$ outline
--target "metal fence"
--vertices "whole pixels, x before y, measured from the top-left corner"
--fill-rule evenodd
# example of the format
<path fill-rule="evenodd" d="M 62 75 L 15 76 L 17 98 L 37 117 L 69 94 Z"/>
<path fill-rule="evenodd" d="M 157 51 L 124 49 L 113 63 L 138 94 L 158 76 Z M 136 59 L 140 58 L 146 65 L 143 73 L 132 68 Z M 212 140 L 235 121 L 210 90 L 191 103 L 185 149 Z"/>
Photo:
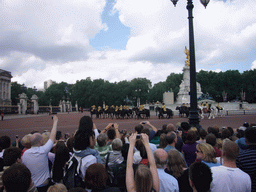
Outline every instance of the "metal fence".
<path fill-rule="evenodd" d="M 0 111 L 4 111 L 4 114 L 18 114 L 18 106 L 14 106 L 5 105 L 1 106 L 0 107 Z"/>

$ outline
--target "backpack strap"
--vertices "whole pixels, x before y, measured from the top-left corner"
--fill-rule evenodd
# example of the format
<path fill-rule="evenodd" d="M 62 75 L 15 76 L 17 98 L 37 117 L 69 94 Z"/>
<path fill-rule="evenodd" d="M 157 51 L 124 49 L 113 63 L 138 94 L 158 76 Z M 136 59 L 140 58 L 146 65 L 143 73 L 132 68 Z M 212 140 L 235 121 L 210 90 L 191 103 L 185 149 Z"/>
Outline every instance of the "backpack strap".
<path fill-rule="evenodd" d="M 108 164 L 109 160 L 110 152 L 108 152 L 106 160 L 106 162 L 105 166 L 107 171 L 109 170 Z"/>

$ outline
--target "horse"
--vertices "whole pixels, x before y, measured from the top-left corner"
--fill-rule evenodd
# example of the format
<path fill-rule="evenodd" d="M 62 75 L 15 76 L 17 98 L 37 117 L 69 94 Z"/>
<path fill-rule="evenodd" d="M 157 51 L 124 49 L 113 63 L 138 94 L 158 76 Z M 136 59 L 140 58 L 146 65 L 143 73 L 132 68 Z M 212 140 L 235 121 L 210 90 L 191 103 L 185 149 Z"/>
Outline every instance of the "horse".
<path fill-rule="evenodd" d="M 137 118 L 137 119 L 141 118 L 145 119 L 143 118 L 148 118 L 146 119 L 150 118 L 150 111 L 147 109 L 145 109 L 141 111 L 137 108 L 139 107 L 134 107 L 133 110 L 134 111 Z"/>
<path fill-rule="evenodd" d="M 166 111 L 164 111 L 164 109 L 157 106 L 156 109 L 159 113 L 158 116 L 159 120 L 160 118 L 164 118 L 164 114 L 166 114 L 166 118 L 171 119 L 169 118 L 173 118 L 173 113 L 171 109 L 166 108 Z"/>
<path fill-rule="evenodd" d="M 199 106 L 199 112 L 201 119 L 204 119 L 204 116 L 207 115 L 208 115 L 208 119 L 215 119 L 215 111 L 214 107 L 212 107 L 208 109 L 207 108 L 206 106 Z"/>
<path fill-rule="evenodd" d="M 216 111 L 215 115 L 216 117 L 221 116 L 219 117 L 224 117 L 226 112 L 225 113 L 225 109 L 222 107 L 219 109 L 217 105 L 216 108 L 215 113 Z"/>
<path fill-rule="evenodd" d="M 94 114 L 95 115 L 97 119 L 97 114 L 98 112 L 95 107 L 93 110 L 91 107 L 90 110 L 91 117 L 92 119 Z"/>
<path fill-rule="evenodd" d="M 185 114 L 187 118 L 189 115 L 189 107 L 183 106 L 179 106 L 181 107 L 177 106 L 176 109 L 177 110 L 179 111 L 179 115 L 180 117 L 184 117 Z"/>

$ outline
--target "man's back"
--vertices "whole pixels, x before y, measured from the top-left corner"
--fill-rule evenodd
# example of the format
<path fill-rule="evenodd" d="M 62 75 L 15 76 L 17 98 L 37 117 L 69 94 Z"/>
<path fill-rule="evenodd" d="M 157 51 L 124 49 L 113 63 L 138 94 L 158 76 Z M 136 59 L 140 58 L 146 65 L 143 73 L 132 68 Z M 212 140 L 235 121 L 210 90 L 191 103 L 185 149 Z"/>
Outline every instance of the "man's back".
<path fill-rule="evenodd" d="M 238 168 L 232 168 L 224 166 L 215 166 L 217 167 L 212 167 L 211 169 L 213 177 L 213 180 L 211 184 L 211 191 L 214 192 L 224 191 L 227 192 L 242 192 L 240 191 L 246 192 L 250 192 L 251 190 L 251 180 L 249 175 Z"/>
<path fill-rule="evenodd" d="M 165 173 L 164 169 L 157 169 L 158 173 L 159 179 L 160 188 L 159 191 L 166 191 L 173 192 L 177 192 L 179 191 L 179 187 L 178 182 L 176 179 L 176 178 L 169 174 Z"/>
<path fill-rule="evenodd" d="M 28 167 L 31 173 L 31 177 L 36 187 L 37 187 L 44 183 L 50 176 L 48 162 L 48 154 L 51 149 L 53 145 L 53 142 L 49 139 L 47 143 L 43 146 L 37 147 L 33 147 L 25 151 L 22 157 L 22 161 L 25 166 Z"/>
<path fill-rule="evenodd" d="M 241 152 L 238 157 L 236 163 L 238 168 L 239 168 L 243 171 L 247 173 L 251 177 L 252 183 L 252 191 L 256 191 L 256 145 L 249 145 L 249 148 Z"/>

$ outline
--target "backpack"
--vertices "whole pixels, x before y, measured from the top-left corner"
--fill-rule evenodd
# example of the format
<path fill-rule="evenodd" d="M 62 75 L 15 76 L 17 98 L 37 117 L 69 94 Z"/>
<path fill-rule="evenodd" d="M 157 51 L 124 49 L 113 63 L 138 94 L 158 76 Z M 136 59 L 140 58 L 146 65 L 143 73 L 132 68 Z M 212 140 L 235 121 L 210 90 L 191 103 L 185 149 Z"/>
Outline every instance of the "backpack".
<path fill-rule="evenodd" d="M 63 183 L 67 188 L 68 190 L 72 188 L 79 187 L 85 188 L 85 184 L 83 180 L 81 171 L 80 170 L 81 165 L 82 161 L 83 158 L 87 156 L 88 155 L 81 157 L 77 157 L 81 160 L 78 161 L 76 157 L 73 155 L 67 163 L 65 170 L 65 174 L 63 178 Z"/>
<path fill-rule="evenodd" d="M 108 165 L 110 153 L 109 151 L 108 153 L 105 165 L 106 170 L 108 173 L 109 178 L 107 184 L 111 187 L 119 187 L 122 192 L 124 188 L 125 190 L 126 188 L 126 162 L 121 162 L 123 163 L 114 166 L 112 172 L 113 173 L 110 173 Z"/>

